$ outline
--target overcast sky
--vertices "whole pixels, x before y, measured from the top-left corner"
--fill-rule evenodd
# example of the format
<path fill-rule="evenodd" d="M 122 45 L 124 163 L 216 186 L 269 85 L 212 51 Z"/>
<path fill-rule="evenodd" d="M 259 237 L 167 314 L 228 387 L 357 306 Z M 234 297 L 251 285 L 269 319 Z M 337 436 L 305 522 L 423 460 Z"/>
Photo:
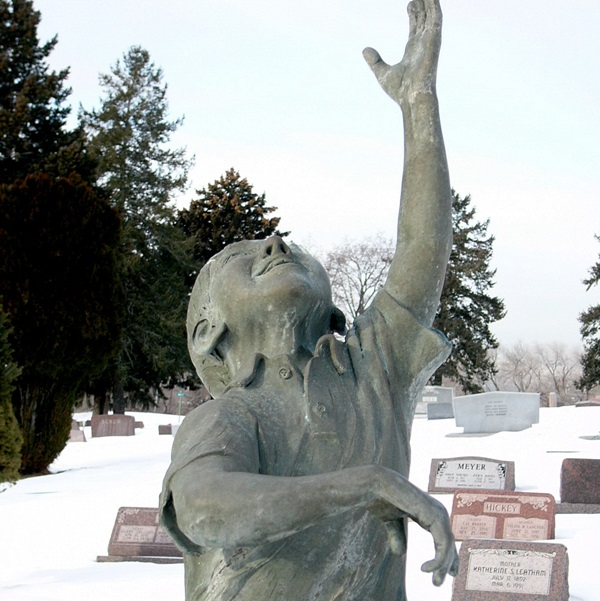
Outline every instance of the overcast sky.
<path fill-rule="evenodd" d="M 234 166 L 278 211 L 283 229 L 291 230 L 293 240 L 312 248 L 325 250 L 348 239 L 394 234 L 402 166 L 401 110 L 381 91 L 360 54 L 364 46 L 374 46 L 389 63 L 401 59 L 407 34 L 406 2 L 391 0 L 169 0 L 33 0 L 42 14 L 41 41 L 58 34 L 59 42 L 49 61 L 53 68 L 70 67 L 71 103 L 88 109 L 97 106 L 101 93 L 98 80 L 132 44 L 144 46 L 164 73 L 172 117 L 186 116 L 184 124 L 174 141 L 196 156 L 190 192 L 179 204 L 186 205 L 198 190 Z M 572 348 L 580 345 L 577 314 L 600 301 L 600 288 L 586 292 L 582 282 L 600 250 L 594 235 L 600 233 L 600 3 L 596 0 L 446 0 L 438 89 L 452 185 L 462 195 L 471 193 L 479 221 L 490 219 L 490 231 L 495 237 L 493 266 L 497 269 L 494 293 L 505 300 L 508 315 L 492 328 L 502 344 L 561 342 Z"/>

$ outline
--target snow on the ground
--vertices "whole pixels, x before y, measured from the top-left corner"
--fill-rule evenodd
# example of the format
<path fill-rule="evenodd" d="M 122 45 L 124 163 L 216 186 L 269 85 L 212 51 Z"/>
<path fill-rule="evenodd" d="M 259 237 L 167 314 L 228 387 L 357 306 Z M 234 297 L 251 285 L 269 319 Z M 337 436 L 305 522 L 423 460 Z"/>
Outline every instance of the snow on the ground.
<path fill-rule="evenodd" d="M 87 443 L 70 443 L 51 467 L 52 475 L 23 479 L 0 495 L 0 600 L 5 601 L 66 601 L 72 599 L 91 601 L 175 601 L 184 599 L 183 566 L 145 563 L 98 563 L 97 555 L 105 555 L 118 508 L 124 506 L 157 507 L 162 478 L 168 466 L 172 437 L 158 434 L 158 424 L 178 423 L 178 417 L 152 413 L 130 413 L 146 426 L 131 437 L 92 438 L 89 426 L 85 430 Z M 560 471 L 562 460 L 567 457 L 600 458 L 600 440 L 585 440 L 580 436 L 594 436 L 600 432 L 600 408 L 563 407 L 540 409 L 540 423 L 525 431 L 478 436 L 464 436 L 453 420 L 429 421 L 418 415 L 413 426 L 411 480 L 423 489 L 427 488 L 431 459 L 471 455 L 515 461 L 517 491 L 552 493 L 559 500 Z M 600 535 L 600 514 L 574 515 L 557 514 L 556 519 L 556 542 L 566 546 L 569 554 L 570 601 L 600 601 L 598 558 Z M 429 576 L 420 572 L 419 566 L 434 555 L 431 538 L 415 524 L 410 523 L 407 580 L 408 598 L 413 601 L 451 601 L 451 578 L 439 589 L 432 586 Z M 450 511 L 453 495 L 436 495 Z M 77 414 L 76 419 L 88 419 L 90 414 Z"/>

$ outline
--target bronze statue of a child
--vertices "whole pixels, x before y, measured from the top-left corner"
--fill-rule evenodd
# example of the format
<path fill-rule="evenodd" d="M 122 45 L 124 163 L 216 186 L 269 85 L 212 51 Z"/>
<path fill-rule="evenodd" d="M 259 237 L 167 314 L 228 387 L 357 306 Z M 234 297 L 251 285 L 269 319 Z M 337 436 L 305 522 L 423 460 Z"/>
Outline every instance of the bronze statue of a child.
<path fill-rule="evenodd" d="M 240 242 L 227 247 L 202 269 L 192 293 L 188 315 L 189 349 L 200 376 L 215 398 L 187 415 L 176 436 L 161 499 L 161 521 L 185 554 L 186 601 L 400 601 L 405 599 L 406 517 L 410 517 L 433 535 L 436 556 L 422 565 L 439 586 L 448 572 L 455 576 L 459 564 L 447 513 L 441 504 L 408 482 L 410 432 L 417 397 L 424 384 L 449 353 L 449 342 L 431 327 L 439 301 L 451 245 L 451 193 L 435 88 L 442 19 L 439 0 L 413 0 L 409 5 L 410 33 L 403 60 L 393 67 L 384 63 L 374 49 L 365 49 L 364 55 L 383 88 L 402 107 L 405 135 L 404 173 L 398 224 L 397 248 L 385 286 L 343 339 L 344 317 L 332 304 L 329 280 L 323 268 L 312 256 L 274 236 L 266 240 Z"/>

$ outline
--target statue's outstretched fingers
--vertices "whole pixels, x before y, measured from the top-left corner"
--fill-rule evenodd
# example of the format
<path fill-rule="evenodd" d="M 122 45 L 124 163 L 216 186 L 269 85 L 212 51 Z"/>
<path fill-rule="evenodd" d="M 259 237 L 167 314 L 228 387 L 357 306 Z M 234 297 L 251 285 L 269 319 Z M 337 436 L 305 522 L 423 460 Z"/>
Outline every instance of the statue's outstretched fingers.
<path fill-rule="evenodd" d="M 425 16 L 427 23 L 427 27 L 441 28 L 442 24 L 442 12 L 440 2 L 440 0 L 424 0 L 425 8 Z"/>
<path fill-rule="evenodd" d="M 411 4 L 412 6 L 411 12 L 409 12 L 409 17 L 415 19 L 416 27 L 416 31 L 422 31 L 425 26 L 426 18 L 427 14 L 425 5 L 423 0 L 412 0 Z"/>
<path fill-rule="evenodd" d="M 413 36 L 416 32 L 417 26 L 417 9 L 415 6 L 415 0 L 413 0 L 407 5 L 407 10 L 409 18 L 409 38 Z"/>

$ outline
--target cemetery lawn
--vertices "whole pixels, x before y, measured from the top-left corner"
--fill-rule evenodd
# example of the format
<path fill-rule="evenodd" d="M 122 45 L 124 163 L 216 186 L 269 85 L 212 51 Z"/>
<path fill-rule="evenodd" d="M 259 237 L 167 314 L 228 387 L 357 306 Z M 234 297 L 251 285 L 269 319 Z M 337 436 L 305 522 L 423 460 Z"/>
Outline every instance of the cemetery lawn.
<path fill-rule="evenodd" d="M 88 442 L 70 442 L 50 469 L 51 475 L 23 479 L 0 494 L 0 598 L 4 601 L 64 601 L 70 599 L 84 599 L 88 601 L 129 601 L 134 598 L 149 601 L 184 601 L 183 564 L 160 565 L 151 563 L 98 563 L 95 558 L 106 553 L 118 507 L 157 507 L 162 480 L 169 463 L 172 436 L 158 434 L 158 425 L 179 422 L 176 415 L 128 412 L 145 425 L 132 436 L 91 438 L 90 427 L 83 428 Z M 478 456 L 515 461 L 516 491 L 550 493 L 559 501 L 561 463 L 566 458 L 600 458 L 600 440 L 582 439 L 600 434 L 600 408 L 594 407 L 541 408 L 539 423 L 524 431 L 481 435 L 464 435 L 452 419 L 429 421 L 423 416 L 417 416 L 413 425 L 411 481 L 426 491 L 432 458 Z M 600 599 L 597 561 L 600 536 L 600 514 L 556 514 L 556 542 L 568 547 L 570 601 L 596 601 Z M 429 535 L 412 522 L 409 527 L 407 587 L 409 601 L 451 601 L 451 577 L 439 588 L 433 587 L 429 575 L 420 572 L 420 564 L 433 557 L 433 546 Z M 436 494 L 451 512 L 452 494 Z M 89 413 L 74 416 L 79 421 L 91 418 Z"/>

